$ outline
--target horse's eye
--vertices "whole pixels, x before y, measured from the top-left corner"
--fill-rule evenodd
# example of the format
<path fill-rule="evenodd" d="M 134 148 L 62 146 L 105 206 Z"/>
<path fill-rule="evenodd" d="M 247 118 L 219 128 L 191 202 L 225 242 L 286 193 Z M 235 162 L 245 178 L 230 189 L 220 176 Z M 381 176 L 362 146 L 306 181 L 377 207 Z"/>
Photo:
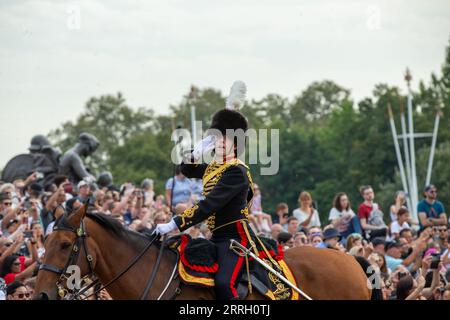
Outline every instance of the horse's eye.
<path fill-rule="evenodd" d="M 68 242 L 63 242 L 61 245 L 61 249 L 63 250 L 68 248 L 72 245 Z"/>

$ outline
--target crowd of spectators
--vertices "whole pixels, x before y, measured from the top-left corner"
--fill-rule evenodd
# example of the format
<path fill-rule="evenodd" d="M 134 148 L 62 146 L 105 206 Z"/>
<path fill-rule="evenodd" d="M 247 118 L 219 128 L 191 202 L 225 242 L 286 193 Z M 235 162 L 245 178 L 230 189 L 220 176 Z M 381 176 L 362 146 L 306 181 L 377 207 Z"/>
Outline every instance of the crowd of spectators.
<path fill-rule="evenodd" d="M 412 219 L 410 208 L 405 207 L 407 194 L 401 191 L 393 195 L 393 203 L 386 218 L 380 205 L 375 202 L 375 192 L 371 186 L 360 187 L 361 198 L 359 207 L 353 209 L 348 196 L 341 192 L 337 193 L 328 211 L 320 214 L 311 194 L 307 191 L 299 192 L 298 207 L 292 209 L 284 202 L 280 202 L 273 212 L 264 212 L 262 194 L 255 183 L 253 200 L 250 210 L 250 226 L 256 234 L 276 240 L 286 250 L 297 247 L 305 246 L 342 251 L 346 254 L 365 257 L 381 280 L 376 284 L 382 291 L 384 299 L 413 300 L 450 300 L 450 245 L 447 216 L 443 205 L 437 198 L 437 188 L 431 184 L 424 189 L 424 198 L 418 205 L 418 222 Z M 166 181 L 164 194 L 155 193 L 152 179 L 144 179 L 140 185 L 126 183 L 119 187 L 112 186 L 102 189 L 91 183 L 82 181 L 75 185 L 64 176 L 56 176 L 52 184 L 44 187 L 39 183 L 37 173 L 33 173 L 26 179 L 8 183 L 0 182 L 0 300 L 26 300 L 32 298 L 39 264 L 45 255 L 45 238 L 51 233 L 55 220 L 90 197 L 95 201 L 91 208 L 92 212 L 104 213 L 118 220 L 124 227 L 137 232 L 150 232 L 157 224 L 169 222 L 174 212 L 178 213 L 184 208 L 191 206 L 203 198 L 201 180 L 187 178 L 178 170 L 174 176 Z M 193 238 L 211 238 L 211 233 L 204 222 L 185 231 Z M 110 299 L 105 291 L 100 298 Z"/>

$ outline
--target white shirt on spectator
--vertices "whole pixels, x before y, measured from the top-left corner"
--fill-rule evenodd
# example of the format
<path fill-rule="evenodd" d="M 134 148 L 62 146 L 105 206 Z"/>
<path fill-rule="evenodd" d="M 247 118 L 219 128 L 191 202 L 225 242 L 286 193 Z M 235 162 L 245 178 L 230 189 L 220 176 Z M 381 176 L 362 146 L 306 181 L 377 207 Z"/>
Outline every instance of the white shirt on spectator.
<path fill-rule="evenodd" d="M 297 218 L 299 222 L 299 226 L 301 224 L 308 219 L 309 215 L 309 213 L 303 211 L 299 208 L 298 208 L 293 211 L 293 216 Z M 321 225 L 319 217 L 319 215 L 316 209 L 314 209 L 314 212 L 311 219 L 309 223 L 306 227 L 320 227 Z"/>
<path fill-rule="evenodd" d="M 337 230 L 342 233 L 348 230 L 351 220 L 355 215 L 355 214 L 352 209 L 340 211 L 337 209 L 333 207 L 330 211 L 329 216 L 329 221 L 332 221 L 337 219 L 341 219 L 336 225 Z M 341 218 L 345 217 L 345 219 Z"/>
<path fill-rule="evenodd" d="M 401 230 L 405 229 L 409 229 L 411 228 L 409 224 L 405 221 L 400 227 L 400 223 L 399 225 L 398 220 L 392 222 L 390 227 L 391 233 L 392 234 L 397 233 L 399 234 Z"/>
<path fill-rule="evenodd" d="M 344 216 L 348 216 L 352 219 L 355 215 L 354 211 L 352 209 L 340 211 L 333 207 L 330 211 L 329 216 L 329 220 L 334 220 L 340 218 L 341 218 Z"/>

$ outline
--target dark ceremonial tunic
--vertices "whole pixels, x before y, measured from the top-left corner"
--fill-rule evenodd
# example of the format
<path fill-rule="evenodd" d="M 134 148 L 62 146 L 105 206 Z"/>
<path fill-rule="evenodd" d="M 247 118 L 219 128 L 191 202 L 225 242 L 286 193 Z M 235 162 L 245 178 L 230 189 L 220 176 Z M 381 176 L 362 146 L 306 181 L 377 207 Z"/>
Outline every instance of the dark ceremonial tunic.
<path fill-rule="evenodd" d="M 192 207 L 185 210 L 183 214 L 173 219 L 181 231 L 205 220 L 213 235 L 211 240 L 216 244 L 219 268 L 215 278 L 216 295 L 218 299 L 229 299 L 237 297 L 236 287 L 245 266 L 244 258 L 237 255 L 229 249 L 230 239 L 234 239 L 249 248 L 253 234 L 248 224 L 248 204 L 253 195 L 253 183 L 248 167 L 240 161 L 236 159 L 222 164 L 214 162 L 208 165 L 204 164 L 181 164 L 181 170 L 184 175 L 190 178 L 203 178 L 203 193 L 205 198 Z"/>
<path fill-rule="evenodd" d="M 221 238 L 231 239 L 239 235 L 232 223 L 240 221 L 248 221 L 248 204 L 253 195 L 252 189 L 253 187 L 252 180 L 247 166 L 238 160 L 233 160 L 224 164 L 219 164 L 213 161 L 210 165 L 202 164 L 181 164 L 181 170 L 184 175 L 190 178 L 203 178 L 203 194 L 206 198 L 200 201 L 194 206 L 188 209 L 180 216 L 174 218 L 178 228 L 182 231 L 207 219 L 207 225 L 213 234 L 213 238 L 218 240 Z"/>

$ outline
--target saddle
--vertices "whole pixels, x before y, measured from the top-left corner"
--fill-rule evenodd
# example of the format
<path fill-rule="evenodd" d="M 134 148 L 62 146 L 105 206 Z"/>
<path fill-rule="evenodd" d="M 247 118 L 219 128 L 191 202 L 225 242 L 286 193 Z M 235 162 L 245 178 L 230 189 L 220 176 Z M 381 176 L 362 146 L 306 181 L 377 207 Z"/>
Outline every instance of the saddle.
<path fill-rule="evenodd" d="M 178 265 L 178 273 L 182 282 L 187 285 L 211 287 L 215 285 L 214 279 L 219 266 L 217 262 L 217 254 L 215 244 L 208 240 L 201 238 L 193 239 L 188 235 L 184 234 L 178 237 L 172 238 L 168 245 L 172 250 L 176 250 L 179 256 Z M 255 289 L 266 298 L 272 300 L 298 300 L 299 296 L 297 292 L 291 288 L 276 276 L 267 270 L 256 261 L 249 256 L 248 273 L 245 269 L 237 288 L 240 299 L 244 299 Z M 258 257 L 278 271 L 295 285 L 297 285 L 291 271 L 283 259 L 283 250 L 272 239 L 260 238 L 261 242 L 257 241 Z"/>

